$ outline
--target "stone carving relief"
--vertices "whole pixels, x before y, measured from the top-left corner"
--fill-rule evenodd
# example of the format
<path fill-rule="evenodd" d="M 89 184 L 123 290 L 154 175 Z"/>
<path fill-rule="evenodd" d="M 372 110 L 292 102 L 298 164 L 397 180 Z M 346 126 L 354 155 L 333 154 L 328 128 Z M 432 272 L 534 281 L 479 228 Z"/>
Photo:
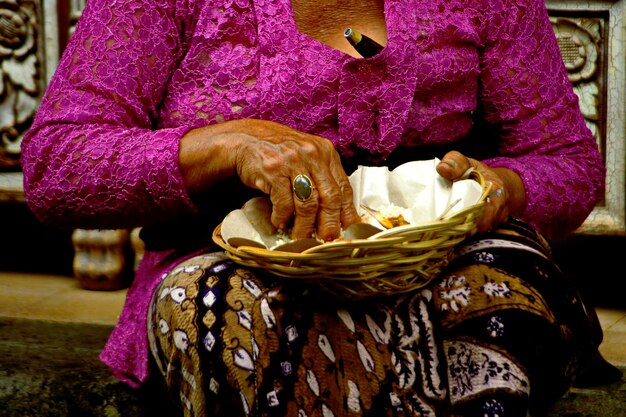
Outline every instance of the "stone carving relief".
<path fill-rule="evenodd" d="M 605 24 L 604 20 L 597 18 L 574 18 L 550 17 L 553 26 L 569 78 L 579 99 L 579 105 L 589 127 L 592 131 L 601 148 L 603 148 L 602 119 L 601 120 L 603 102 L 602 98 L 603 84 L 601 59 L 603 58 L 601 50 Z"/>
<path fill-rule="evenodd" d="M 31 124 L 44 88 L 44 82 L 41 72 L 42 62 L 40 30 L 41 12 L 37 2 L 25 0 L 0 0 L 0 170 L 19 166 L 20 144 L 23 134 Z"/>
<path fill-rule="evenodd" d="M 626 0 L 546 0 L 552 23 L 570 79 L 579 98 L 580 107 L 588 125 L 594 134 L 604 158 L 607 171 L 606 191 L 604 201 L 597 206 L 579 229 L 578 233 L 604 235 L 626 235 L 626 116 L 624 107 L 626 103 L 626 62 L 624 58 L 626 51 Z"/>

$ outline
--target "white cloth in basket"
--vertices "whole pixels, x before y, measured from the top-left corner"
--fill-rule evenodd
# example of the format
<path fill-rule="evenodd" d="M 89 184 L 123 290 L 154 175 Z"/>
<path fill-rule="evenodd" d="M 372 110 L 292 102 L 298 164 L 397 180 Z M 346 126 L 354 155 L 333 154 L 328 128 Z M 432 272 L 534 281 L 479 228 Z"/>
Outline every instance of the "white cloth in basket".
<path fill-rule="evenodd" d="M 477 203 L 483 192 L 481 185 L 473 179 L 464 179 L 454 182 L 448 180 L 437 174 L 436 167 L 440 160 L 436 158 L 431 160 L 413 161 L 401 165 L 390 171 L 387 167 L 376 167 L 360 166 L 350 177 L 350 182 L 353 189 L 355 206 L 364 220 L 379 227 L 378 222 L 364 210 L 362 205 L 377 211 L 386 217 L 396 217 L 401 214 L 408 223 L 417 225 L 430 222 L 442 217 L 447 217 Z"/>

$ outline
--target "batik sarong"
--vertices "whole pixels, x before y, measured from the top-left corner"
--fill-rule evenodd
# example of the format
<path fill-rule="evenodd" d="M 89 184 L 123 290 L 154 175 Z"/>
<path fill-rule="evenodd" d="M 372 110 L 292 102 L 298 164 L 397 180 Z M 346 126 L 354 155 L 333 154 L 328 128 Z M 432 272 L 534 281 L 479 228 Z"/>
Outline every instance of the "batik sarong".
<path fill-rule="evenodd" d="M 587 313 L 575 288 L 552 261 L 549 246 L 543 238 L 520 221 L 514 220 L 496 230 L 467 239 L 441 274 L 424 287 L 407 294 L 350 301 L 316 292 L 315 288 L 236 265 L 220 251 L 188 259 L 166 274 L 154 295 L 149 316 L 149 342 L 156 367 L 185 416 L 285 416 L 293 417 L 368 416 L 440 416 L 521 417 L 545 408 L 566 392 L 593 350 Z"/>

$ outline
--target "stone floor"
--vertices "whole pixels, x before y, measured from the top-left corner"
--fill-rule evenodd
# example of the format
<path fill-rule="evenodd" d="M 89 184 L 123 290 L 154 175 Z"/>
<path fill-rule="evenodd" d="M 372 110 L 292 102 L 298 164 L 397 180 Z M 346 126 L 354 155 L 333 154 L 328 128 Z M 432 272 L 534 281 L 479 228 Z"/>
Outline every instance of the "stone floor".
<path fill-rule="evenodd" d="M 612 384 L 594 388 L 583 389 L 579 388 L 574 388 L 559 401 L 545 417 L 626 417 L 626 381 L 623 377 L 622 380 Z M 620 367 L 622 372 L 626 372 L 626 367 Z"/>
<path fill-rule="evenodd" d="M 0 417 L 173 417 L 178 414 L 163 400 L 166 396 L 155 387 L 149 387 L 141 391 L 134 391 L 111 376 L 107 368 L 98 361 L 98 354 L 111 329 L 109 325 L 68 323 L 24 319 L 2 318 L 0 322 Z M 593 389 L 574 389 L 555 405 L 546 417 L 626 417 L 626 380 L 617 383 Z"/>
<path fill-rule="evenodd" d="M 0 417 L 173 417 L 178 414 L 168 406 L 163 392 L 156 387 L 148 387 L 141 391 L 135 391 L 113 378 L 106 367 L 98 360 L 98 356 L 116 320 L 125 295 L 125 291 L 97 292 L 83 290 L 70 278 L 0 273 Z M 626 378 L 619 382 L 593 389 L 574 389 L 558 402 L 546 417 L 626 417 Z M 602 351 L 615 364 L 626 372 L 626 311 L 619 309 L 601 310 L 600 318 L 606 330 Z"/>
<path fill-rule="evenodd" d="M 98 355 L 111 330 L 109 325 L 67 323 L 37 320 L 0 318 L 0 417 L 172 417 L 177 414 L 162 400 L 164 396 L 153 387 L 140 391 L 133 390 L 116 380 L 98 359 Z"/>

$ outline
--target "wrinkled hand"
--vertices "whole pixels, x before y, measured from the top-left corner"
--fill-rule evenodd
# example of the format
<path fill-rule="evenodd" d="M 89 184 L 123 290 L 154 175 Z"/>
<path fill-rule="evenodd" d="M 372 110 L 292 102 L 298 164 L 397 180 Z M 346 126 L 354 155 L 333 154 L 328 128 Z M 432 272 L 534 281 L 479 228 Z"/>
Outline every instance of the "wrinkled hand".
<path fill-rule="evenodd" d="M 268 195 L 273 205 L 272 224 L 285 231 L 292 223 L 291 238 L 298 239 L 310 237 L 315 233 L 318 239 L 329 241 L 339 237 L 342 229 L 361 221 L 354 206 L 352 189 L 337 152 L 330 141 L 321 137 L 304 133 L 274 122 L 247 119 L 226 122 L 191 130 L 181 140 L 179 155 L 181 171 L 186 188 L 191 195 L 209 191 L 212 185 L 225 178 L 236 175 L 245 185 L 260 190 Z M 315 186 L 309 199 L 302 201 L 295 197 L 292 182 L 297 175 L 307 175 Z"/>
<path fill-rule="evenodd" d="M 517 215 L 522 211 L 525 201 L 525 191 L 521 180 L 517 174 L 507 169 L 501 168 L 491 168 L 479 161 L 467 157 L 456 151 L 451 151 L 444 156 L 437 168 L 437 172 L 444 177 L 452 181 L 460 179 L 472 167 L 482 174 L 486 182 L 491 182 L 491 189 L 483 213 L 477 219 L 477 230 L 481 232 L 488 231 L 507 220 L 510 215 Z"/>
<path fill-rule="evenodd" d="M 327 241 L 339 237 L 342 226 L 346 227 L 360 220 L 353 203 L 353 193 L 339 156 L 331 142 L 326 139 L 297 131 L 283 125 L 271 123 L 263 123 L 263 128 L 254 132 L 257 139 L 246 142 L 237 151 L 236 163 L 238 176 L 246 185 L 256 188 L 268 194 L 273 205 L 272 222 L 278 228 L 284 230 L 293 218 L 292 238 L 298 239 L 312 236 L 315 231 L 318 238 Z M 292 181 L 297 175 L 307 175 L 312 181 L 314 186 L 311 197 L 303 201 L 294 196 Z"/>

